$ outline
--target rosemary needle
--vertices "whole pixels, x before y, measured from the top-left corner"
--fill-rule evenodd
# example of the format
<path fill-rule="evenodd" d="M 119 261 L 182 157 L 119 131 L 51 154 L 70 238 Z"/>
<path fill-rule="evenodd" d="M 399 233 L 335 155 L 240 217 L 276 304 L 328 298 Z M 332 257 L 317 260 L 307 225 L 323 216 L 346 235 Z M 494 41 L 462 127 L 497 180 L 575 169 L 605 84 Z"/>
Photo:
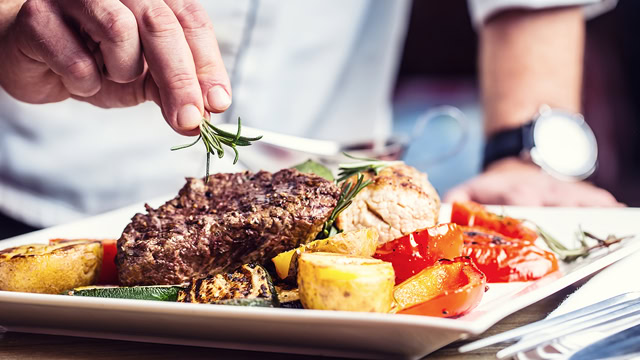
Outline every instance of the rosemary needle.
<path fill-rule="evenodd" d="M 356 157 L 347 153 L 343 153 L 346 157 L 359 161 L 351 163 L 345 163 L 339 164 L 339 173 L 336 182 L 339 183 L 355 175 L 364 172 L 373 171 L 377 176 L 381 170 L 389 166 L 400 164 L 403 162 L 401 161 L 385 161 L 376 159 Z"/>
<path fill-rule="evenodd" d="M 252 142 L 260 140 L 263 136 L 253 137 L 247 137 L 241 136 L 241 120 L 238 116 L 238 127 L 236 133 L 229 133 L 211 124 L 207 119 L 203 118 L 199 126 L 200 133 L 197 139 L 192 143 L 176 146 L 171 148 L 172 151 L 183 149 L 190 147 L 202 140 L 206 150 L 206 166 L 205 183 L 209 181 L 210 155 L 213 154 L 218 156 L 218 158 L 222 158 L 225 153 L 223 146 L 224 145 L 232 149 L 235 154 L 233 164 L 236 164 L 239 158 L 239 154 L 237 148 L 239 146 L 251 146 Z"/>
<path fill-rule="evenodd" d="M 333 226 L 341 212 L 351 205 L 356 195 L 372 182 L 369 180 L 364 181 L 364 175 L 358 173 L 355 184 L 350 182 L 343 182 L 340 195 L 336 206 L 331 213 L 328 220 L 324 223 L 323 228 L 316 238 L 321 239 L 329 237 L 331 235 Z"/>

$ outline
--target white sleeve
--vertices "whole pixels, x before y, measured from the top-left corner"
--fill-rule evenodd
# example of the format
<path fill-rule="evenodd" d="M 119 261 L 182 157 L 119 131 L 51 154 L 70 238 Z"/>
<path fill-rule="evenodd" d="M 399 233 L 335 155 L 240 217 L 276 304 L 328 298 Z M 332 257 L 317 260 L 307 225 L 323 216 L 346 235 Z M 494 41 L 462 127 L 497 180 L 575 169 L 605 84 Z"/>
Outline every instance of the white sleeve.
<path fill-rule="evenodd" d="M 617 0 L 468 0 L 471 17 L 474 26 L 477 27 L 493 15 L 501 11 L 509 9 L 540 9 L 563 6 L 584 6 L 586 18 L 590 18 L 612 9 L 616 6 Z"/>

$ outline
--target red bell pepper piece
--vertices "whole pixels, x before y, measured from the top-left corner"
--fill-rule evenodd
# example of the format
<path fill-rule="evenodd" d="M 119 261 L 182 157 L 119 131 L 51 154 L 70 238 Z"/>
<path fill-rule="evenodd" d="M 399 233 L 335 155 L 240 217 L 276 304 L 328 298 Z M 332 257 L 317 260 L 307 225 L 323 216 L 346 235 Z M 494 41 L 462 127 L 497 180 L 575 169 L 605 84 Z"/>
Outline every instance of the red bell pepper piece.
<path fill-rule="evenodd" d="M 552 253 L 539 248 L 531 242 L 507 237 L 497 232 L 479 227 L 463 227 L 464 241 L 463 255 L 470 257 L 481 271 L 487 276 L 488 282 L 498 282 L 527 281 L 537 279 L 558 270 L 558 264 L 556 256 Z"/>
<path fill-rule="evenodd" d="M 454 224 L 442 224 L 417 231 L 386 243 L 378 247 L 374 257 L 392 263 L 396 276 L 396 285 L 410 277 L 418 273 L 427 267 L 435 264 L 439 259 L 452 259 L 462 255 L 462 250 L 463 242 L 462 233 L 458 226 Z"/>
<path fill-rule="evenodd" d="M 536 231 L 525 226 L 522 221 L 511 217 L 501 216 L 487 211 L 485 207 L 475 202 L 467 201 L 469 202 L 454 202 L 452 206 L 451 222 L 465 226 L 479 226 L 494 231 L 511 238 L 534 242 L 538 237 Z"/>
<path fill-rule="evenodd" d="M 394 288 L 394 297 L 397 308 L 397 313 L 443 317 L 451 317 L 463 315 L 476 307 L 481 301 L 486 288 L 486 277 L 474 264 L 468 257 L 458 257 L 453 260 L 440 260 L 434 265 L 423 270 Z"/>
<path fill-rule="evenodd" d="M 117 240 L 114 239 L 110 240 L 102 240 L 103 248 L 103 260 L 100 275 L 98 280 L 98 284 L 111 285 L 117 285 L 119 282 L 117 269 L 115 263 L 115 259 L 117 252 Z"/>

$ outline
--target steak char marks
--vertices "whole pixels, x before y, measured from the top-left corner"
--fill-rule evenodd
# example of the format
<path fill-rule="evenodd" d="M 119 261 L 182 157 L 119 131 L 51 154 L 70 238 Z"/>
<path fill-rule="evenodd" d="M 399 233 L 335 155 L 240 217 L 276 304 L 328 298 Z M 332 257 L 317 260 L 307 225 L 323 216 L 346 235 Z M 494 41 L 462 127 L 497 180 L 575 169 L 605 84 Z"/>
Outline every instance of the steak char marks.
<path fill-rule="evenodd" d="M 336 205 L 340 190 L 335 184 L 315 175 L 301 173 L 292 169 L 285 169 L 273 174 L 262 171 L 254 174 L 249 172 L 211 175 L 207 184 L 201 179 L 189 178 L 177 196 L 155 210 L 146 204 L 147 214 L 136 214 L 118 241 L 118 251 L 116 259 L 120 283 L 126 286 L 137 285 L 178 284 L 209 275 L 231 270 L 245 263 L 258 262 L 262 263 L 281 252 L 291 249 L 314 238 Z"/>

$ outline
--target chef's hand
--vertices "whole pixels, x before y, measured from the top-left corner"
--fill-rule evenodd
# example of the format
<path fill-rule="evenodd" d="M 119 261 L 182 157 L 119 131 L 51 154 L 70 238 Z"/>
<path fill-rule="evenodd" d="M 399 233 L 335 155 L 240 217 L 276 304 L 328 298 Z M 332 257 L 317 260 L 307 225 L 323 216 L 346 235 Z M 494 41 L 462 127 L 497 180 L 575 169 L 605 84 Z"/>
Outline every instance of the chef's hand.
<path fill-rule="evenodd" d="M 224 112 L 231 104 L 231 88 L 210 20 L 198 0 L 26 0 L 0 42 L 0 85 L 16 99 L 31 103 L 45 103 L 61 101 L 70 97 L 104 107 L 125 107 L 151 100 L 159 105 L 166 120 L 177 132 L 187 135 L 195 134 L 204 112 Z"/>
<path fill-rule="evenodd" d="M 533 164 L 514 158 L 507 158 L 491 164 L 485 172 L 463 184 L 449 191 L 444 198 L 444 202 L 463 201 L 470 200 L 486 204 L 536 206 L 595 206 L 600 207 L 623 206 L 610 193 L 587 182 L 565 182 L 552 177 Z"/>

